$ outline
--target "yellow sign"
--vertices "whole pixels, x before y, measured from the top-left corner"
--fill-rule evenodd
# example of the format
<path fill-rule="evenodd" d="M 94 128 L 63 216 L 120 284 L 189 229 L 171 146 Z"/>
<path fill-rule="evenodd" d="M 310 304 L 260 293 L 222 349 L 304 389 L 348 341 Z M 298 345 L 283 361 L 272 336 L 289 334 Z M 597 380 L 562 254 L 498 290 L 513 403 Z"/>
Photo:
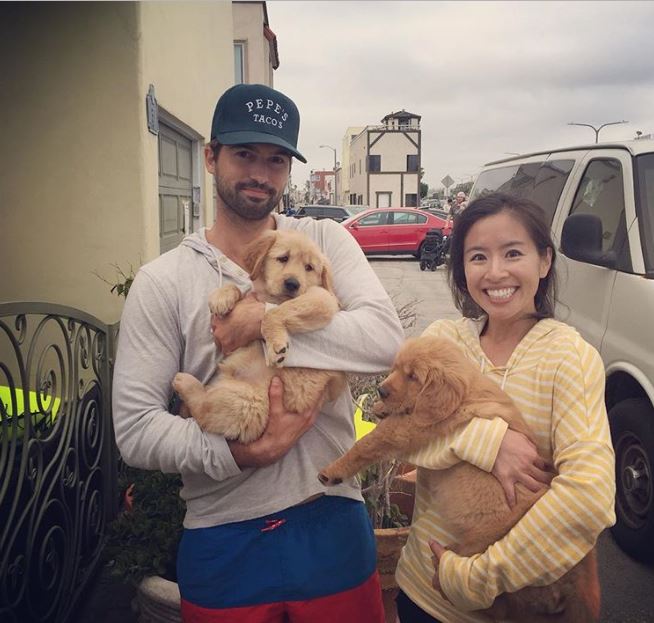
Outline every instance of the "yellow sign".
<path fill-rule="evenodd" d="M 369 396 L 368 394 L 361 394 L 355 402 L 355 409 L 354 418 L 356 437 L 357 441 L 373 430 L 376 426 L 376 424 L 363 419 L 363 408 Z"/>
<path fill-rule="evenodd" d="M 11 390 L 9 387 L 0 385 L 0 401 L 2 401 L 8 416 L 21 415 L 25 413 L 24 400 L 24 394 L 23 390 L 19 388 L 15 388 L 15 402 L 16 412 L 14 413 Z M 43 411 L 49 411 L 52 400 L 52 420 L 54 421 L 61 401 L 59 397 L 52 397 L 41 393 L 41 402 L 39 407 L 37 392 L 29 391 L 29 412 L 34 415 Z"/>

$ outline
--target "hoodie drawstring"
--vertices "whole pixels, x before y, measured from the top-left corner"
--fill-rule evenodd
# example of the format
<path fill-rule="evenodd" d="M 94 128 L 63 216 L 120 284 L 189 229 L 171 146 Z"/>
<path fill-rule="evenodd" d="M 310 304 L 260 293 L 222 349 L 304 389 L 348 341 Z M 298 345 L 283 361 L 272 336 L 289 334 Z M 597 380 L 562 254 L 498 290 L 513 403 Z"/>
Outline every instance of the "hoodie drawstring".
<path fill-rule="evenodd" d="M 501 387 L 502 390 L 504 390 L 508 376 L 509 371 L 509 367 L 506 367 L 504 373 L 502 380 Z M 484 374 L 485 366 L 485 361 L 484 356 L 480 357 L 480 365 L 481 373 Z"/>

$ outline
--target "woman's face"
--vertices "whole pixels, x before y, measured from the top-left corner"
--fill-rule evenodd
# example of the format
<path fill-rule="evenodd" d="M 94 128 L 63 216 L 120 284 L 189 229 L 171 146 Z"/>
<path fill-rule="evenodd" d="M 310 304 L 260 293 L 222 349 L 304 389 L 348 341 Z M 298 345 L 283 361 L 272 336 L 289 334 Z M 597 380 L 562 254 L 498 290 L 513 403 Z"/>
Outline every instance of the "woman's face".
<path fill-rule="evenodd" d="M 489 322 L 508 322 L 522 319 L 526 316 L 535 312 L 535 298 L 540 279 L 546 276 L 551 266 L 551 248 L 544 257 L 540 255 L 536 246 L 525 227 L 508 211 L 503 211 L 494 215 L 483 218 L 474 224 L 468 232 L 464 241 L 463 258 L 466 281 L 469 293 L 475 302 L 485 311 L 489 318 Z"/>

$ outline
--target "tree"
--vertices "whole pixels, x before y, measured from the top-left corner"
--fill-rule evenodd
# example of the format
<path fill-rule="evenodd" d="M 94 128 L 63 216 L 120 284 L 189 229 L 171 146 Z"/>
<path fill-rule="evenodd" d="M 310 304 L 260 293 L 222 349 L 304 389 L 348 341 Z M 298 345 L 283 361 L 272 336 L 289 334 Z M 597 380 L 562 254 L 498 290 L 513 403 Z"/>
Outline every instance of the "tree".
<path fill-rule="evenodd" d="M 422 180 L 424 176 L 424 168 L 420 167 L 419 171 L 420 189 L 420 199 L 422 199 L 426 197 L 429 191 L 429 186 L 428 184 L 423 182 Z"/>
<path fill-rule="evenodd" d="M 429 189 L 428 183 L 420 182 L 420 198 L 422 199 L 426 197 L 428 193 Z"/>

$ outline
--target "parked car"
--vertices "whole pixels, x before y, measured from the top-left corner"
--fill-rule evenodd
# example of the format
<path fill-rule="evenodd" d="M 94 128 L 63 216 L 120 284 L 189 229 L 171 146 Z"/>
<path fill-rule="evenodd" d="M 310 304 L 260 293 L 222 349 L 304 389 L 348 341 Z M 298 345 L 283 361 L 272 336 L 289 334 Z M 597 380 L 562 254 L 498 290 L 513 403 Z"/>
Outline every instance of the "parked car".
<path fill-rule="evenodd" d="M 424 207 L 420 210 L 426 211 L 436 216 L 445 220 L 449 217 L 449 209 L 445 209 L 438 207 Z"/>
<path fill-rule="evenodd" d="M 367 210 L 344 221 L 343 225 L 357 241 L 365 254 L 411 254 L 419 257 L 427 232 L 431 229 L 439 229 L 449 234 L 450 228 L 449 223 L 425 210 L 421 210 L 414 208 L 378 208 Z"/>
<path fill-rule="evenodd" d="M 328 218 L 338 222 L 342 222 L 356 214 L 356 210 L 349 206 L 314 205 L 305 205 L 299 207 L 295 214 L 294 213 L 295 218 L 311 217 L 319 220 Z"/>
<path fill-rule="evenodd" d="M 616 506 L 617 522 L 611 531 L 622 549 L 637 559 L 654 562 L 654 327 L 652 320 L 654 305 L 654 140 L 642 140 L 551 150 L 489 163 L 483 169 L 472 188 L 471 201 L 487 192 L 501 191 L 532 199 L 545 210 L 559 254 L 559 291 L 557 299 L 557 317 L 575 327 L 601 354 L 606 370 L 605 398 L 616 456 Z"/>

